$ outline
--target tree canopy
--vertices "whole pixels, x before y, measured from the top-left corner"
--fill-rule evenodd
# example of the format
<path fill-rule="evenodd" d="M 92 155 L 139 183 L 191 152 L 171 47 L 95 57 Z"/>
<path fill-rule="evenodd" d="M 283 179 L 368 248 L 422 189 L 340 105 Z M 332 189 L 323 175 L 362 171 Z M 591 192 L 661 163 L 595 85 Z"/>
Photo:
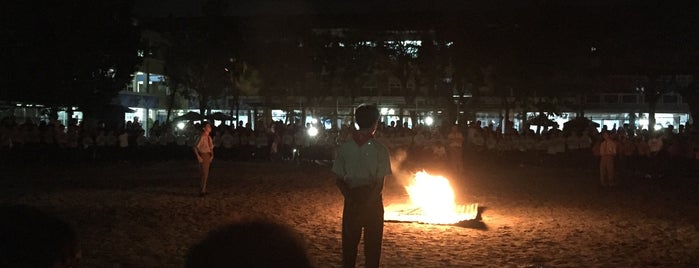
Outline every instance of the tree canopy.
<path fill-rule="evenodd" d="M 138 60 L 137 54 L 140 32 L 135 20 L 131 15 L 132 2 L 127 0 L 103 1 L 70 0 L 45 2 L 29 1 L 11 1 L 3 6 L 3 20 L 6 24 L 2 33 L 3 43 L 2 55 L 8 68 L 2 74 L 3 89 L 0 96 L 3 100 L 41 104 L 51 107 L 71 107 L 76 106 L 86 110 L 97 109 L 109 103 L 119 90 L 123 90 L 130 80 Z"/>

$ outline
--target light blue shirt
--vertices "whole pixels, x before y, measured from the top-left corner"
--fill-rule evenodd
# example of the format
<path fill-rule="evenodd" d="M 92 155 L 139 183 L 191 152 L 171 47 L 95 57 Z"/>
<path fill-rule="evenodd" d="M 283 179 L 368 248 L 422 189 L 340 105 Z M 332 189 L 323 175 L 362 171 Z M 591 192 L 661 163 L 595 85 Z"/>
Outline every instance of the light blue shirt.
<path fill-rule="evenodd" d="M 337 152 L 337 156 L 333 165 L 332 171 L 343 179 L 347 184 L 349 188 L 353 188 L 370 184 L 383 182 L 384 177 L 391 174 L 391 167 L 389 153 L 387 149 L 384 145 L 372 138 L 363 145 L 359 147 L 355 141 L 351 139 L 341 145 Z"/>

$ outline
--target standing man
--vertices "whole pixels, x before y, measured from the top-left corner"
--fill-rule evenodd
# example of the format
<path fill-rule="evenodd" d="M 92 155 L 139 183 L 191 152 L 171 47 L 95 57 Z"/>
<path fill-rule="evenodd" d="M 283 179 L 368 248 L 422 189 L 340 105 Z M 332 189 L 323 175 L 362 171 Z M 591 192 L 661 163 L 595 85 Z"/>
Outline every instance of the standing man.
<path fill-rule="evenodd" d="M 616 143 L 612 138 L 608 131 L 604 131 L 602 135 L 603 135 L 603 140 L 600 145 L 600 182 L 603 187 L 609 187 L 616 186 L 614 165 L 615 157 L 617 154 L 617 147 Z"/>
<path fill-rule="evenodd" d="M 201 134 L 198 139 L 198 141 L 193 148 L 194 152 L 197 157 L 200 168 L 200 176 L 201 180 L 200 185 L 200 196 L 204 196 L 207 194 L 206 189 L 209 172 L 210 165 L 214 157 L 213 153 L 214 146 L 212 140 L 210 136 L 211 128 L 209 122 L 203 122 L 201 127 L 202 129 Z"/>
<path fill-rule="evenodd" d="M 461 174 L 463 170 L 463 152 L 462 148 L 463 142 L 463 134 L 459 129 L 457 125 L 453 125 L 448 136 L 448 147 L 447 151 L 450 161 L 450 166 L 457 174 Z"/>
<path fill-rule="evenodd" d="M 383 230 L 384 211 L 382 199 L 382 192 L 384 181 L 384 177 L 391 174 L 391 167 L 388 149 L 374 138 L 379 118 L 379 112 L 375 105 L 361 105 L 355 111 L 356 122 L 360 129 L 352 132 L 352 138 L 339 147 L 332 170 L 337 176 L 337 184 L 344 197 L 344 203 L 342 225 L 342 235 L 343 267 L 355 267 L 358 248 L 363 229 L 364 235 L 365 268 L 379 267 L 380 260 Z"/>

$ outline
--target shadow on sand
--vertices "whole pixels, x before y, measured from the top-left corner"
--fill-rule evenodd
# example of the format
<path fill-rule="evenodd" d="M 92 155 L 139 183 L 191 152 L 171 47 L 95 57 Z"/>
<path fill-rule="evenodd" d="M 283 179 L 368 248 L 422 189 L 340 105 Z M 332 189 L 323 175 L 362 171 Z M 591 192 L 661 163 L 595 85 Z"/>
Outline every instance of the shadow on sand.
<path fill-rule="evenodd" d="M 476 218 L 472 220 L 462 221 L 452 225 L 455 226 L 465 228 L 475 229 L 480 230 L 487 231 L 488 229 L 487 225 L 482 221 L 482 214 L 486 209 L 486 207 L 478 207 L 478 212 Z"/>

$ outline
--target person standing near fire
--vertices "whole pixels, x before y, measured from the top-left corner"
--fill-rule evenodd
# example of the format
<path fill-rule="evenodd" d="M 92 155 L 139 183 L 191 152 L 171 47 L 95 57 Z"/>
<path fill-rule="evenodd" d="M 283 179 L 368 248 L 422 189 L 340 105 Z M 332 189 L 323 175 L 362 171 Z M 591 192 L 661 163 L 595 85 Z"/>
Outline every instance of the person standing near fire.
<path fill-rule="evenodd" d="M 615 158 L 617 154 L 617 144 L 612 138 L 609 132 L 605 131 L 602 135 L 603 135 L 603 140 L 600 145 L 600 182 L 603 187 L 611 187 L 616 186 L 615 177 L 615 171 L 614 164 Z"/>
<path fill-rule="evenodd" d="M 447 154 L 448 154 L 451 168 L 459 175 L 463 170 L 463 152 L 462 147 L 464 138 L 462 133 L 459 129 L 457 125 L 451 126 L 451 130 L 447 137 L 448 141 Z"/>
<path fill-rule="evenodd" d="M 384 211 L 382 197 L 384 178 L 392 173 L 388 149 L 374 138 L 380 115 L 375 105 L 360 105 L 355 111 L 356 122 L 360 129 L 352 132 L 351 138 L 340 146 L 332 170 L 337 176 L 337 184 L 344 197 L 344 201 L 342 225 L 342 255 L 343 267 L 355 267 L 359 244 L 363 230 L 364 238 L 365 267 L 379 267 L 383 232 Z"/>
<path fill-rule="evenodd" d="M 203 122 L 201 128 L 201 134 L 198 139 L 198 141 L 194 146 L 193 150 L 197 158 L 198 162 L 200 166 L 200 196 L 204 197 L 207 193 L 206 189 L 210 166 L 212 161 L 214 157 L 214 146 L 210 135 L 211 129 L 211 125 L 207 122 Z"/>

